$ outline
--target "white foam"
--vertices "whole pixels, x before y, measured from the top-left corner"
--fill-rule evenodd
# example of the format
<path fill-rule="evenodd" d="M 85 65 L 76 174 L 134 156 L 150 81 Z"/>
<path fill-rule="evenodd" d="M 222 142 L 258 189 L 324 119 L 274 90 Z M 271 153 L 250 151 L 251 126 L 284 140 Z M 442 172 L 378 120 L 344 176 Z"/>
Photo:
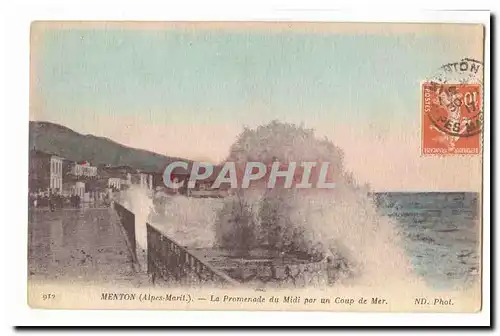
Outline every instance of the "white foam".
<path fill-rule="evenodd" d="M 282 202 L 285 206 L 276 225 L 281 226 L 280 240 L 275 247 L 297 239 L 296 244 L 309 251 L 321 252 L 346 261 L 348 269 L 341 283 L 347 286 L 355 285 L 380 286 L 399 283 L 403 286 L 420 283 L 402 246 L 401 236 L 392 220 L 377 213 L 365 187 L 358 187 L 352 175 L 344 171 L 341 150 L 325 139 L 315 139 L 313 131 L 291 125 L 274 122 L 253 130 L 246 129 L 231 148 L 228 160 L 243 163 L 252 160 L 268 161 L 277 159 L 281 162 L 298 161 L 331 161 L 337 188 L 330 190 L 283 191 L 284 195 Z M 156 208 L 156 214 L 152 199 L 142 190 L 133 187 L 126 192 L 125 198 L 136 215 L 136 228 L 138 244 L 145 247 L 145 223 L 149 220 L 162 227 L 165 232 L 181 244 L 192 247 L 209 247 L 220 243 L 220 233 L 225 230 L 241 230 L 241 225 L 228 224 L 226 211 L 233 211 L 230 206 L 223 209 L 224 203 L 234 202 L 234 198 L 218 199 L 199 199 L 180 196 L 165 196 L 164 207 Z M 241 196 L 253 213 L 251 228 L 258 244 L 262 230 L 258 212 L 265 192 L 245 190 Z M 242 233 L 241 241 L 251 238 L 246 229 L 240 232 L 232 232 L 236 236 Z"/>

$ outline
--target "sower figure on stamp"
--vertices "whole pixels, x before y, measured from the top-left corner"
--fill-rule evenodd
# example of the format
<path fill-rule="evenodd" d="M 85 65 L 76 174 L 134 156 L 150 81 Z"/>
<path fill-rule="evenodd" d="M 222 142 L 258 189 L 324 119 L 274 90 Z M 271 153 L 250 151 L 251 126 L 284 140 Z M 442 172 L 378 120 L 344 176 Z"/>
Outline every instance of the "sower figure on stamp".
<path fill-rule="evenodd" d="M 448 119 L 452 125 L 460 125 L 460 117 L 461 119 L 460 107 L 462 103 L 462 95 L 457 91 L 456 87 L 445 88 L 442 86 L 437 87 L 437 94 L 438 98 L 435 103 L 439 105 L 445 109 L 448 113 Z M 450 151 L 453 151 L 455 148 L 455 143 L 461 138 L 458 136 L 453 136 L 443 133 L 442 138 L 448 145 Z M 461 130 L 460 129 L 453 130 L 457 132 Z"/>

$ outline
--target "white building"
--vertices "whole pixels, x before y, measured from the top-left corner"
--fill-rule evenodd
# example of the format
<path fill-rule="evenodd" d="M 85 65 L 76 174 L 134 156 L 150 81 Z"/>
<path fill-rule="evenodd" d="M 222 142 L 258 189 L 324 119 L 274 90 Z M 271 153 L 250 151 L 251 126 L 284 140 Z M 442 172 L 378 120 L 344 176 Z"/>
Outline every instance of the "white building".
<path fill-rule="evenodd" d="M 77 163 L 74 163 L 71 167 L 71 174 L 75 176 L 82 176 L 83 174 L 83 166 Z"/>
<path fill-rule="evenodd" d="M 97 176 L 97 167 L 88 165 L 84 165 L 83 168 L 83 175 L 89 177 L 93 177 Z"/>
<path fill-rule="evenodd" d="M 97 175 L 97 167 L 93 166 L 92 167 L 89 163 L 85 162 L 86 163 L 74 163 L 71 168 L 71 174 L 75 176 L 96 177 Z"/>
<path fill-rule="evenodd" d="M 71 187 L 72 190 L 71 191 L 73 195 L 77 195 L 82 199 L 84 198 L 85 192 L 85 183 L 81 182 L 76 182 L 74 186 Z"/>
<path fill-rule="evenodd" d="M 51 156 L 50 161 L 50 177 L 49 188 L 52 190 L 57 190 L 58 192 L 62 192 L 63 184 L 62 180 L 63 174 L 62 169 L 63 171 L 63 158 L 55 156 Z"/>
<path fill-rule="evenodd" d="M 121 187 L 122 179 L 113 177 L 115 178 L 109 178 L 108 181 L 108 188 L 114 188 L 118 190 L 121 190 Z"/>

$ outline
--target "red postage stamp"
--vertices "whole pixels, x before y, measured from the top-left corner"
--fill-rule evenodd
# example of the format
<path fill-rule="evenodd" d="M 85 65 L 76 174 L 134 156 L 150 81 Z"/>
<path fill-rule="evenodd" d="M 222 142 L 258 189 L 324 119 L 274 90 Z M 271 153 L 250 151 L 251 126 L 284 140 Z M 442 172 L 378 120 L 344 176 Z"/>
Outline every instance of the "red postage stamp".
<path fill-rule="evenodd" d="M 422 85 L 422 124 L 421 131 L 423 155 L 450 155 L 481 154 L 481 137 L 483 118 L 481 84 L 446 84 L 427 82 Z"/>

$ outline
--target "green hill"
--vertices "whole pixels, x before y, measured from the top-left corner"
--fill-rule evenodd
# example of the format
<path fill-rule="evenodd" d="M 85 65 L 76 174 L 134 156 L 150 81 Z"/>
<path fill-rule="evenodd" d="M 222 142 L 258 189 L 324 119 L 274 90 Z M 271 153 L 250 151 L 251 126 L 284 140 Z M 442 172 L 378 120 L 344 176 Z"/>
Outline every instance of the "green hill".
<path fill-rule="evenodd" d="M 30 150 L 35 149 L 60 156 L 73 161 L 88 161 L 93 165 L 129 166 L 133 168 L 154 172 L 161 172 L 167 164 L 173 161 L 179 160 L 190 162 L 190 160 L 180 158 L 161 155 L 150 151 L 128 147 L 106 138 L 89 135 L 80 134 L 64 126 L 48 122 L 38 122 L 30 121 L 29 130 L 29 142 Z"/>

